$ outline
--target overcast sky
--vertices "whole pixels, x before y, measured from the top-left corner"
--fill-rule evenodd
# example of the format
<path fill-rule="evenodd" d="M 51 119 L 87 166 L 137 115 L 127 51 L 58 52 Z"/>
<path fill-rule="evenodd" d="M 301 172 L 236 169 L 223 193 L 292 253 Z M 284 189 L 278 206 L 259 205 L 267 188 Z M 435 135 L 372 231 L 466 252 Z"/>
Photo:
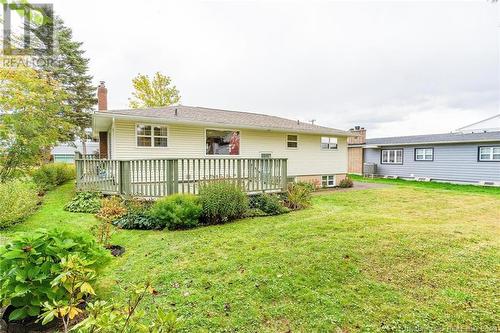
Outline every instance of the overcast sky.
<path fill-rule="evenodd" d="M 95 81 L 105 80 L 109 91 L 109 108 L 126 108 L 131 94 L 131 80 L 137 73 L 150 74 L 159 71 L 172 77 L 182 96 L 181 104 L 272 114 L 305 121 L 315 119 L 317 124 L 344 129 L 357 125 L 367 127 L 369 137 L 446 132 L 500 112 L 499 5 L 481 0 L 468 2 L 398 1 L 198 1 L 86 1 L 54 0 L 54 9 L 73 30 L 76 39 L 83 42 Z"/>

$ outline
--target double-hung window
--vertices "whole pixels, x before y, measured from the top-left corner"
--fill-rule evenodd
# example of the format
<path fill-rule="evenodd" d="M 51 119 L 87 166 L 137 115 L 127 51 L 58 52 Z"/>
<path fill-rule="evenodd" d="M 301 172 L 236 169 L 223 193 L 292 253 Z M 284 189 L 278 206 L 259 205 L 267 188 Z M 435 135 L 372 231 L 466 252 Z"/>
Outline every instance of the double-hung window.
<path fill-rule="evenodd" d="M 287 148 L 296 149 L 298 148 L 298 135 L 289 135 L 291 134 L 287 135 Z"/>
<path fill-rule="evenodd" d="M 136 124 L 136 142 L 138 147 L 168 147 L 168 130 L 167 126 L 157 125 L 152 125 Z"/>
<path fill-rule="evenodd" d="M 493 146 L 491 147 L 479 147 L 479 161 L 487 162 L 491 162 L 494 161 L 499 162 L 500 160 L 500 146 Z"/>
<path fill-rule="evenodd" d="M 381 164 L 403 164 L 403 150 L 401 149 L 383 149 L 381 152 Z"/>
<path fill-rule="evenodd" d="M 337 149 L 338 146 L 337 139 L 336 137 L 321 137 L 321 149 L 326 150 L 332 150 Z"/>
<path fill-rule="evenodd" d="M 433 161 L 434 159 L 434 149 L 432 148 L 416 148 L 415 151 L 415 161 Z"/>

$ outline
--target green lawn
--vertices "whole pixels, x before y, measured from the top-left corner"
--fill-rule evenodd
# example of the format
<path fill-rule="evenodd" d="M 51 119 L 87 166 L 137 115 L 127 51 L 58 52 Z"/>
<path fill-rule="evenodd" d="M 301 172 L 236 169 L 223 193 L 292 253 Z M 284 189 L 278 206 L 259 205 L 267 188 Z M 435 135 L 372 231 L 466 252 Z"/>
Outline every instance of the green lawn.
<path fill-rule="evenodd" d="M 490 329 L 499 324 L 498 293 L 500 270 L 499 235 L 500 197 L 494 193 L 468 193 L 456 190 L 414 187 L 406 185 L 359 191 L 336 192 L 315 196 L 313 208 L 276 217 L 247 219 L 224 225 L 200 228 L 188 231 L 118 231 L 113 238 L 115 243 L 125 246 L 127 251 L 124 256 L 114 260 L 101 279 L 98 294 L 105 296 L 124 297 L 117 285 L 150 279 L 160 294 L 154 301 L 184 317 L 187 332 L 198 331 L 223 332 L 306 332 L 407 331 L 474 328 L 478 331 Z M 41 209 L 26 222 L 2 234 L 7 238 L 15 231 L 28 231 L 40 227 L 57 227 L 86 231 L 96 222 L 92 215 L 63 212 L 62 207 L 71 197 L 72 185 L 66 185 L 48 194 Z"/>

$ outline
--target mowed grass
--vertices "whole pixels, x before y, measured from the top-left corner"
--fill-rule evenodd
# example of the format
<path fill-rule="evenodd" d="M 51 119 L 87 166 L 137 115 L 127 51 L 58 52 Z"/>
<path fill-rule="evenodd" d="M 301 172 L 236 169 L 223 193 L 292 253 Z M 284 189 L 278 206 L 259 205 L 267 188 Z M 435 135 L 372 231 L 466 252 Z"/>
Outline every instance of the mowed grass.
<path fill-rule="evenodd" d="M 430 189 L 407 186 L 395 186 L 389 188 L 329 193 L 315 196 L 313 208 L 280 216 L 240 220 L 226 225 L 205 227 L 187 231 L 118 231 L 113 237 L 113 242 L 127 247 L 124 256 L 114 259 L 101 278 L 98 293 L 104 298 L 126 298 L 120 286 L 150 280 L 159 292 L 154 302 L 184 318 L 186 332 L 287 332 L 428 331 L 460 329 L 491 330 L 500 322 L 498 293 L 500 270 L 499 237 L 500 199 L 497 195 L 464 193 L 436 188 Z M 72 186 L 66 185 L 48 194 L 41 210 L 24 223 L 2 234 L 9 238 L 12 231 L 29 231 L 39 227 L 59 227 L 87 232 L 96 221 L 92 215 L 67 213 L 61 209 L 71 196 Z"/>

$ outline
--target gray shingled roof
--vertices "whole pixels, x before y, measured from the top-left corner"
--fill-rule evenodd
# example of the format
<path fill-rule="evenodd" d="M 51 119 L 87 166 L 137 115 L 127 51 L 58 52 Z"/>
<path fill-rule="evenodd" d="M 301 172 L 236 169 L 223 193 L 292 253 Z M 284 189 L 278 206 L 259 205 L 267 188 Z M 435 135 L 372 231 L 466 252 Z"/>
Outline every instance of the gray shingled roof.
<path fill-rule="evenodd" d="M 397 137 L 375 138 L 366 140 L 366 145 L 397 145 L 420 144 L 458 142 L 489 142 L 500 141 L 500 131 L 494 131 L 496 132 L 473 133 L 456 133 L 434 134 L 427 135 L 405 136 Z"/>
<path fill-rule="evenodd" d="M 156 119 L 177 122 L 203 124 L 218 124 L 222 126 L 232 126 L 236 127 L 241 126 L 254 128 L 282 130 L 310 133 L 329 134 L 343 136 L 353 136 L 350 132 L 332 128 L 315 125 L 305 122 L 300 122 L 275 116 L 247 112 L 233 111 L 200 107 L 195 107 L 179 105 L 162 108 L 135 109 L 113 110 L 100 111 L 95 113 L 97 117 L 102 116 L 115 115 L 125 117 L 136 117 Z M 177 115 L 174 113 L 177 108 Z"/>

